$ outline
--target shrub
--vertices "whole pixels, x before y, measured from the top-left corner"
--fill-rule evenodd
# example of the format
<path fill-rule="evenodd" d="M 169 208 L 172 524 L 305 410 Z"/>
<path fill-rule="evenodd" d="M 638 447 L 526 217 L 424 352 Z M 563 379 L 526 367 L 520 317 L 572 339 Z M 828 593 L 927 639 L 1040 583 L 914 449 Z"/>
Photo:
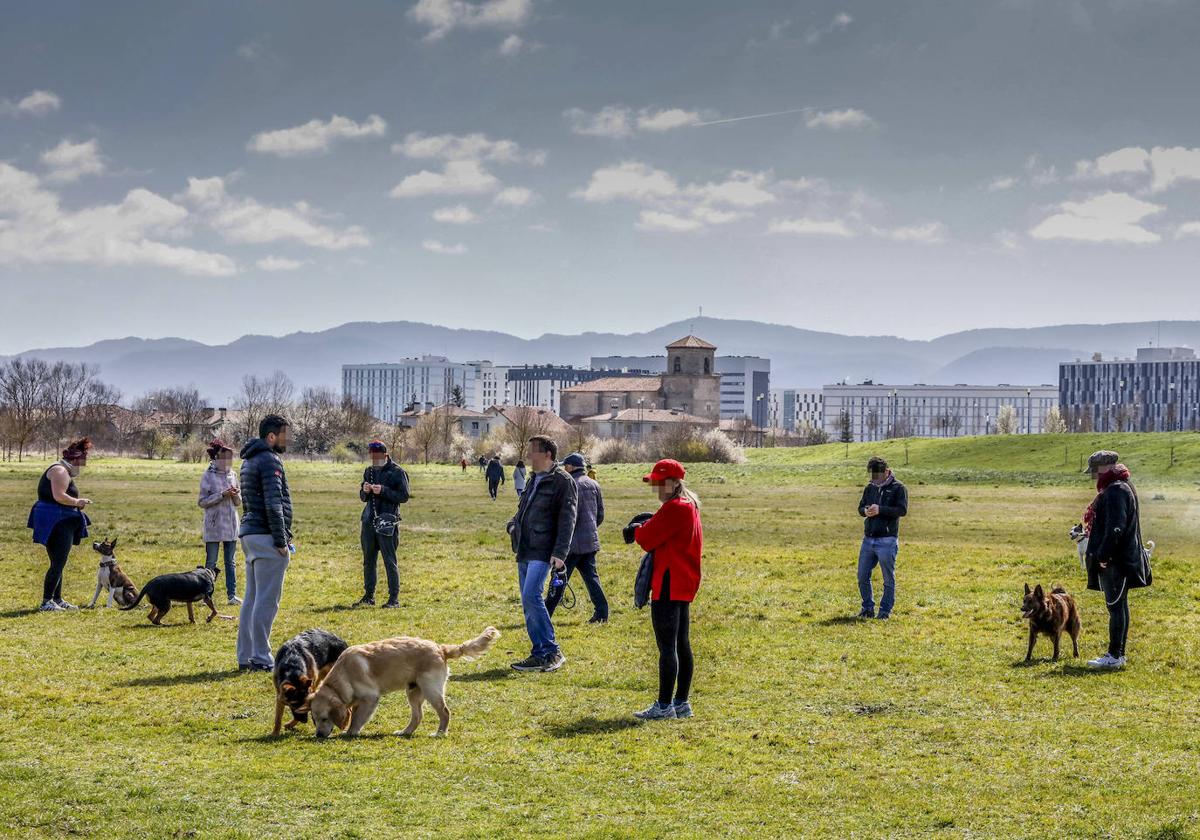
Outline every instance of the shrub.
<path fill-rule="evenodd" d="M 592 463 L 601 464 L 640 463 L 647 460 L 644 454 L 644 448 L 637 445 L 627 439 L 621 438 L 610 438 L 597 441 L 592 450 Z"/>
<path fill-rule="evenodd" d="M 704 455 L 699 460 L 718 463 L 739 464 L 747 462 L 744 449 L 719 430 L 713 429 L 703 434 L 698 440 L 704 451 Z"/>
<path fill-rule="evenodd" d="M 344 464 L 357 462 L 361 459 L 361 455 L 352 448 L 347 443 L 343 442 L 335 445 L 330 449 L 329 454 L 331 458 L 335 463 Z"/>
<path fill-rule="evenodd" d="M 207 459 L 207 446 L 199 439 L 193 437 L 179 443 L 175 450 L 175 456 L 177 461 L 183 463 L 201 463 Z"/>

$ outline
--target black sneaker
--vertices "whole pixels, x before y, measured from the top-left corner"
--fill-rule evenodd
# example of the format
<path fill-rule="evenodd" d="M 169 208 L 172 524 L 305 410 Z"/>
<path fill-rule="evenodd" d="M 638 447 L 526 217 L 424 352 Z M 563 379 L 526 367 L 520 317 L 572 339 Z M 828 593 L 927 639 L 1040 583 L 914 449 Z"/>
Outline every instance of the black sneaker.
<path fill-rule="evenodd" d="M 352 607 L 371 607 L 375 606 L 375 602 L 374 598 L 364 597 L 353 604 L 352 603 Z"/>
<path fill-rule="evenodd" d="M 253 665 L 249 663 L 238 663 L 238 671 L 244 673 L 249 672 L 253 669 Z"/>
<path fill-rule="evenodd" d="M 858 614 L 857 618 L 864 619 L 868 619 L 875 618 L 875 612 L 864 609 Z"/>
<path fill-rule="evenodd" d="M 549 672 L 557 670 L 566 662 L 565 656 L 559 651 L 551 658 L 545 661 L 545 665 L 541 670 L 544 672 Z"/>
<path fill-rule="evenodd" d="M 401 606 L 398 601 L 393 599 L 386 602 L 381 608 L 384 609 L 397 609 Z"/>
<path fill-rule="evenodd" d="M 593 615 L 588 621 L 589 624 L 606 624 L 609 618 L 596 615 Z"/>
<path fill-rule="evenodd" d="M 536 655 L 532 654 L 524 660 L 510 664 L 513 669 L 522 672 L 536 672 L 545 671 L 548 661 Z"/>
<path fill-rule="evenodd" d="M 254 663 L 250 665 L 249 670 L 253 672 L 260 672 L 273 673 L 273 666 L 269 666 L 261 663 Z"/>

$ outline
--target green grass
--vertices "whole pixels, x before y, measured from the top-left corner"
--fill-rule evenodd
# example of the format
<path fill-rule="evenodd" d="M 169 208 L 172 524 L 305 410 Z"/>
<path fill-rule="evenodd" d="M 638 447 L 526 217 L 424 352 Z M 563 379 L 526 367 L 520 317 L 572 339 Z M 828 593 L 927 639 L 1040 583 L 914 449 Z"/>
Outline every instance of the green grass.
<path fill-rule="evenodd" d="M 492 504 L 475 469 L 413 467 L 413 502 L 403 511 L 401 611 L 344 610 L 359 593 L 357 467 L 291 462 L 298 545 L 273 638 L 276 643 L 304 628 L 323 625 L 355 643 L 403 633 L 456 643 L 494 623 L 505 635 L 487 658 L 455 666 L 448 698 L 454 714 L 449 739 L 391 737 L 408 719 L 404 697 L 387 697 L 361 739 L 318 742 L 306 730 L 271 740 L 273 702 L 269 675 L 234 673 L 234 622 L 187 625 L 185 611 L 171 610 L 169 627 L 151 628 L 140 611 L 33 615 L 46 560 L 23 526 L 41 464 L 0 465 L 0 833 L 10 836 L 411 837 L 1184 837 L 1200 836 L 1200 585 L 1197 581 L 1200 435 L 916 441 L 881 444 L 824 447 L 754 452 L 748 465 L 695 467 L 706 532 L 705 579 L 693 613 L 696 719 L 634 726 L 628 713 L 653 699 L 657 658 L 647 615 L 629 604 L 637 555 L 620 542 L 619 527 L 634 513 L 653 507 L 636 465 L 599 468 L 611 520 L 602 528 L 601 573 L 615 611 L 608 627 L 587 626 L 587 599 L 557 623 L 568 664 L 557 674 L 521 676 L 506 667 L 528 651 L 503 526 L 514 497 Z M 1106 445 L 1119 449 L 1140 483 L 1146 537 L 1158 541 L 1154 588 L 1134 593 L 1128 671 L 1096 676 L 1069 658 L 1052 664 L 1045 639 L 1026 668 L 1019 598 L 1023 582 L 1065 583 L 1081 600 L 1085 658 L 1102 651 L 1106 616 L 1099 594 L 1084 592 L 1068 530 L 1092 495 L 1076 454 Z M 120 536 L 120 562 L 139 584 L 158 573 L 189 568 L 200 558 L 197 465 L 95 459 L 79 483 L 95 502 L 93 536 Z M 861 523 L 854 511 L 866 456 L 883 452 L 910 486 L 913 513 L 904 524 L 896 617 L 888 624 L 845 620 L 857 609 L 854 566 Z M 91 599 L 94 553 L 81 545 L 68 567 L 65 593 L 71 601 Z"/>

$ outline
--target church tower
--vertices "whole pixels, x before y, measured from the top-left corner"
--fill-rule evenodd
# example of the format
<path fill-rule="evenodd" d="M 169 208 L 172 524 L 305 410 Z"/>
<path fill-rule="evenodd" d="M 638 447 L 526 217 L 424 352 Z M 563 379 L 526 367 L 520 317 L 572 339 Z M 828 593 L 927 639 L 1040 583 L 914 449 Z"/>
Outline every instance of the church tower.
<path fill-rule="evenodd" d="M 692 335 L 689 335 L 666 346 L 667 367 L 662 379 L 662 389 L 665 400 L 664 408 L 678 409 L 686 413 L 718 421 L 720 416 L 720 377 L 715 370 L 715 356 L 716 346 Z"/>

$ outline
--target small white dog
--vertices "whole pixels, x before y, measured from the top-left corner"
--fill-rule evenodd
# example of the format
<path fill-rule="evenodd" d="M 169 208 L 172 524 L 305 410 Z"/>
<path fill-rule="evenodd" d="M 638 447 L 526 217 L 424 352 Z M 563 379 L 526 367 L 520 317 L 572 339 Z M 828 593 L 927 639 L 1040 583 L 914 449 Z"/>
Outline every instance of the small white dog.
<path fill-rule="evenodd" d="M 1087 564 L 1086 555 L 1089 542 L 1089 537 L 1086 533 L 1082 523 L 1076 523 L 1069 532 L 1069 537 L 1077 546 L 1077 550 L 1082 571 L 1086 576 L 1087 572 Z M 1152 555 L 1156 543 L 1151 540 L 1146 543 L 1144 547 L 1148 554 Z"/>
<path fill-rule="evenodd" d="M 94 607 L 102 591 L 107 591 L 107 599 L 106 606 L 111 607 L 115 603 L 120 607 L 125 607 L 137 598 L 138 591 L 132 580 L 123 571 L 117 563 L 115 553 L 116 539 L 93 544 L 93 549 L 101 555 L 97 575 L 97 584 L 93 599 L 88 608 Z"/>

